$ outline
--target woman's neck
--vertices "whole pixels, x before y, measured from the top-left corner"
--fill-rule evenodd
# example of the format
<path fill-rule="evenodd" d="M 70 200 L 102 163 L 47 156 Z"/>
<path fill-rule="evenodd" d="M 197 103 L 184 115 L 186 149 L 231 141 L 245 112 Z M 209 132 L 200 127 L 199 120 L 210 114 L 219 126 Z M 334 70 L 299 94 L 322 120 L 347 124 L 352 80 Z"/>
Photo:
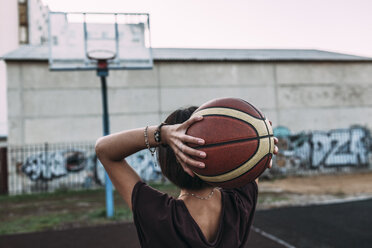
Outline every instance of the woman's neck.
<path fill-rule="evenodd" d="M 208 199 L 212 197 L 215 189 L 216 188 L 212 186 L 208 186 L 201 189 L 193 189 L 195 190 L 188 189 L 181 189 L 180 194 L 178 198 L 180 199 L 193 198 L 204 199 Z"/>

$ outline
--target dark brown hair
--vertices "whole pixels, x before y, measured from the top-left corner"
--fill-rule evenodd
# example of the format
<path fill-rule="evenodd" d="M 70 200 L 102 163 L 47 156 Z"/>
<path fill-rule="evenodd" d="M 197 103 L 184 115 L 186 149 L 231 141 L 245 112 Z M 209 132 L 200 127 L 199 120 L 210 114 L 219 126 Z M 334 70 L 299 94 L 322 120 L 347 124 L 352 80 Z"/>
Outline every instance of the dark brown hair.
<path fill-rule="evenodd" d="M 167 147 L 159 146 L 158 151 L 158 160 L 163 174 L 173 183 L 179 187 L 185 189 L 202 189 L 208 185 L 197 176 L 192 177 L 184 171 L 181 165 L 177 163 L 175 154 L 170 146 L 165 146 Z M 192 114 L 198 107 L 193 106 L 186 108 L 178 109 L 172 113 L 166 118 L 165 123 L 170 124 L 179 124 L 189 119 Z"/>

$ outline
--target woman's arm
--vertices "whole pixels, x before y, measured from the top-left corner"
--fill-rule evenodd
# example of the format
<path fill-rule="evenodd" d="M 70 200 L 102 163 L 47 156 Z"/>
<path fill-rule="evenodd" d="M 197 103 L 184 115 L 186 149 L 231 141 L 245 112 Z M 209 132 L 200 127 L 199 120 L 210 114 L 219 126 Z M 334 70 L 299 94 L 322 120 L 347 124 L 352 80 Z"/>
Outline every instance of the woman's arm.
<path fill-rule="evenodd" d="M 96 143 L 95 148 L 97 156 L 105 168 L 113 184 L 130 208 L 132 208 L 131 197 L 133 189 L 136 183 L 141 180 L 139 176 L 128 164 L 125 160 L 126 157 L 139 151 L 147 148 L 144 136 L 144 128 L 139 128 L 120 132 L 99 138 Z M 193 176 L 193 172 L 186 165 L 201 167 L 205 166 L 198 161 L 191 159 L 191 156 L 205 157 L 205 154 L 202 154 L 198 151 L 187 146 L 186 143 L 204 144 L 203 140 L 198 138 L 192 137 L 185 134 L 188 127 L 195 122 L 203 119 L 196 117 L 190 119 L 182 124 L 170 125 L 163 126 L 161 129 L 161 137 L 162 143 L 170 145 L 186 172 Z M 161 145 L 154 140 L 154 133 L 158 127 L 149 125 L 147 132 L 149 145 L 153 147 Z"/>

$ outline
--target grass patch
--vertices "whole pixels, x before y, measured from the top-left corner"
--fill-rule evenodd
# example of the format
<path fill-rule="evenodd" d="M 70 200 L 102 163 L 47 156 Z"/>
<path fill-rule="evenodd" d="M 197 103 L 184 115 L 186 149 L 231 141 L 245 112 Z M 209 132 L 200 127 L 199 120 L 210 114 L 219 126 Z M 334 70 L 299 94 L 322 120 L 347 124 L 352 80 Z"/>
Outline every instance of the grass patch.
<path fill-rule="evenodd" d="M 115 213 L 113 217 L 109 220 L 116 221 L 132 221 L 133 219 L 132 211 L 127 207 L 123 207 L 115 209 Z M 104 220 L 108 220 L 106 216 L 106 209 L 104 208 L 99 208 L 101 209 L 96 209 L 92 211 L 87 215 L 87 219 L 93 221 L 93 222 L 101 220 L 104 221 Z"/>
<path fill-rule="evenodd" d="M 105 201 L 105 189 L 95 189 L 93 190 L 62 190 L 52 193 L 31 194 L 11 196 L 0 196 L 0 220 L 0 235 L 28 232 L 61 229 L 70 227 L 95 225 L 111 223 L 121 221 L 132 221 L 133 217 L 131 211 L 122 199 L 118 192 L 114 190 L 114 196 L 115 212 L 113 218 L 108 219 L 106 216 Z M 168 183 L 166 184 L 149 184 L 153 187 L 172 196 L 177 196 L 180 190 L 174 185 Z"/>
<path fill-rule="evenodd" d="M 34 201 L 46 199 L 48 200 L 56 198 L 65 198 L 71 196 L 80 196 L 93 195 L 98 193 L 104 193 L 104 189 L 95 189 L 91 190 L 58 190 L 54 192 L 50 193 L 37 193 L 33 194 L 13 195 L 10 196 L 6 195 L 0 195 L 0 203 L 7 202 L 17 202 Z"/>
<path fill-rule="evenodd" d="M 75 215 L 68 213 L 64 214 L 48 214 L 41 216 L 26 216 L 15 219 L 11 221 L 5 222 L 0 222 L 0 235 L 16 233 L 23 232 L 31 232 L 47 230 L 54 229 L 61 223 L 69 221 L 73 221 L 76 217 Z"/>

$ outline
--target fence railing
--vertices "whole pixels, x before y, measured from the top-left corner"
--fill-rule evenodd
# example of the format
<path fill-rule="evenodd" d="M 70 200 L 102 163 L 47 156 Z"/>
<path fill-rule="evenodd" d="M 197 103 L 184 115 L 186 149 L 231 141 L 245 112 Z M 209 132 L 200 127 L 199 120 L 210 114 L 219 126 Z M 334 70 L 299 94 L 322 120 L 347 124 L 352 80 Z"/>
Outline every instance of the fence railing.
<path fill-rule="evenodd" d="M 9 194 L 18 194 L 38 192 L 52 192 L 58 189 L 72 188 L 75 189 L 100 187 L 103 183 L 97 163 L 94 148 L 94 144 L 90 143 L 56 144 L 45 143 L 45 144 L 17 146 L 8 146 L 8 188 Z"/>
<path fill-rule="evenodd" d="M 55 144 L 48 143 L 31 145 L 15 146 L 9 146 L 2 152 L 8 157 L 1 156 L 4 158 L 3 165 L 7 170 L 0 174 L 0 180 L 2 175 L 8 182 L 2 180 L 1 185 L 4 184 L 4 190 L 0 187 L 0 192 L 11 195 L 32 193 L 49 192 L 66 189 L 95 189 L 103 186 L 105 182 L 105 172 L 103 167 L 97 159 L 94 147 L 94 143 L 88 142 L 83 143 Z M 162 175 L 159 167 L 155 165 L 154 161 L 150 154 L 147 150 L 143 150 L 127 158 L 127 160 L 142 178 L 146 181 L 166 181 Z"/>
<path fill-rule="evenodd" d="M 104 186 L 104 169 L 96 158 L 93 141 L 83 143 L 59 144 L 44 144 L 17 146 L 10 146 L 0 149 L 0 193 L 17 194 L 44 192 L 51 192 L 62 189 L 92 189 Z M 295 134 L 290 134 L 280 129 L 274 130 L 275 135 L 279 137 L 279 143 L 280 153 L 273 160 L 273 169 L 266 171 L 264 175 L 290 175 L 315 174 L 371 170 L 372 150 L 372 140 L 368 129 L 359 126 L 355 126 L 347 129 L 332 130 L 327 132 L 319 131 Z M 143 150 L 127 158 L 128 162 L 145 181 L 165 181 L 159 167 L 155 165 L 153 158 L 147 150 Z"/>

